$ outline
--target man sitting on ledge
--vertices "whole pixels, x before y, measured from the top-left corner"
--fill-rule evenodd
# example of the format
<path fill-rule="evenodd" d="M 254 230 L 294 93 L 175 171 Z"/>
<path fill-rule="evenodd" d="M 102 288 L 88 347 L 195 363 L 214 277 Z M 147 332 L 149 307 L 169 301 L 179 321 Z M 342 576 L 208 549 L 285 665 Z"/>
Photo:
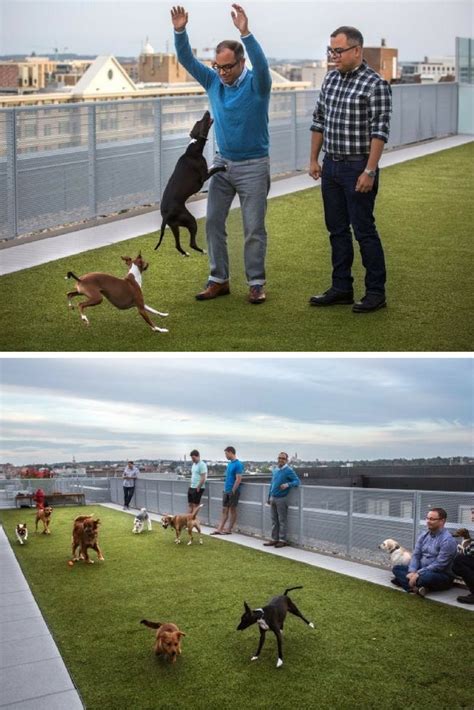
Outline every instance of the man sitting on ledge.
<path fill-rule="evenodd" d="M 405 589 L 405 591 L 417 594 L 423 597 L 430 591 L 440 591 L 450 588 L 454 577 L 452 566 L 457 550 L 456 542 L 449 531 L 445 529 L 447 514 L 443 508 L 431 508 L 426 517 L 427 530 L 419 536 L 409 565 L 395 565 L 392 570 L 394 575 L 392 583 Z"/>

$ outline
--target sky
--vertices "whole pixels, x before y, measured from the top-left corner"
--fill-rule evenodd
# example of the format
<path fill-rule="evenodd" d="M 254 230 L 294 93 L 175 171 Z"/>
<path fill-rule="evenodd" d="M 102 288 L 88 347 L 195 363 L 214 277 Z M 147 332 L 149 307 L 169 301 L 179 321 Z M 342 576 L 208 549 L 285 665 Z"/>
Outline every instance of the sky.
<path fill-rule="evenodd" d="M 473 36 L 473 3 L 469 0 L 376 0 L 285 0 L 250 0 L 243 4 L 249 18 L 249 26 L 259 40 L 268 56 L 283 58 L 324 58 L 330 32 L 342 25 L 354 25 L 362 31 L 367 46 L 379 46 L 382 38 L 386 38 L 387 46 L 399 48 L 399 60 L 423 59 L 425 55 L 432 57 L 455 55 L 455 36 Z M 130 56 L 138 57 L 147 35 L 156 52 L 173 51 L 173 36 L 169 13 L 173 3 L 160 0 L 117 2 L 113 0 L 0 0 L 0 54 L 23 53 L 54 54 L 53 48 L 79 54 Z M 220 0 L 206 2 L 187 0 L 184 6 L 189 13 L 188 28 L 192 46 L 200 50 L 217 45 L 218 40 L 236 38 L 236 31 L 230 17 L 231 3 Z"/>
<path fill-rule="evenodd" d="M 181 459 L 196 447 L 206 460 L 224 460 L 223 448 L 233 444 L 242 460 L 273 460 L 282 449 L 303 459 L 344 460 L 403 457 L 472 456 L 473 390 L 473 361 L 467 358 L 293 357 L 174 356 L 133 358 L 109 356 L 8 358 L 0 359 L 0 462 L 18 465 L 73 460 L 163 458 Z"/>

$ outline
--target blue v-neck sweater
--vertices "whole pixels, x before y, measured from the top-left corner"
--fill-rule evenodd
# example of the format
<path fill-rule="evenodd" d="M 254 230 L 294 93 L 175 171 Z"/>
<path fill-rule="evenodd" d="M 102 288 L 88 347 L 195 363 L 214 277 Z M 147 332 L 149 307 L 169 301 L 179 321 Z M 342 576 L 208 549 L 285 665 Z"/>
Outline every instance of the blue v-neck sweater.
<path fill-rule="evenodd" d="M 216 72 L 196 59 L 192 52 L 186 31 L 175 32 L 175 44 L 178 60 L 185 68 L 205 89 L 208 94 L 219 153 L 227 160 L 240 161 L 264 157 L 269 155 L 268 109 L 271 90 L 271 78 L 266 58 L 260 46 L 252 34 L 241 38 L 252 65 L 252 70 L 247 71 L 241 82 L 238 80 L 231 86 L 224 85 Z"/>

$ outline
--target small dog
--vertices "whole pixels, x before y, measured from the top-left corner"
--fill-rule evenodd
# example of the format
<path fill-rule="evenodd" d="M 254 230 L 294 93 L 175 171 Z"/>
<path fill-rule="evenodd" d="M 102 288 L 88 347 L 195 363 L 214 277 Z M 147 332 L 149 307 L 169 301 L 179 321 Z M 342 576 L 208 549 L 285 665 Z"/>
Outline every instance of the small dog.
<path fill-rule="evenodd" d="M 147 314 L 151 313 L 164 317 L 168 316 L 168 313 L 163 313 L 145 305 L 142 290 L 142 273 L 147 270 L 149 265 L 140 254 L 133 260 L 129 257 L 121 257 L 126 263 L 129 269 L 126 277 L 122 279 L 102 272 L 92 272 L 79 277 L 69 270 L 65 278 L 73 278 L 77 281 L 76 290 L 67 293 L 69 308 L 75 308 L 71 300 L 74 296 L 83 295 L 87 296 L 87 300 L 81 302 L 78 307 L 84 324 L 89 325 L 89 320 L 83 312 L 85 308 L 92 307 L 100 304 L 104 296 L 118 309 L 125 310 L 135 307 L 143 318 L 153 331 L 162 332 L 168 332 L 167 329 L 156 326 Z"/>
<path fill-rule="evenodd" d="M 277 668 L 283 666 L 282 641 L 282 636 L 283 626 L 287 612 L 288 612 L 302 619 L 309 627 L 314 628 L 314 624 L 306 619 L 288 596 L 288 592 L 297 589 L 303 589 L 302 585 L 285 590 L 284 595 L 273 597 L 265 607 L 252 610 L 244 600 L 244 613 L 236 630 L 243 630 L 256 623 L 258 624 L 260 633 L 260 639 L 258 648 L 254 656 L 252 656 L 251 661 L 257 660 L 264 644 L 266 632 L 271 629 L 277 637 L 278 653 Z"/>
<path fill-rule="evenodd" d="M 18 523 L 16 526 L 15 532 L 17 540 L 19 541 L 22 546 L 28 539 L 28 535 L 27 524 L 25 523 Z"/>
<path fill-rule="evenodd" d="M 190 236 L 190 248 L 205 254 L 202 249 L 197 246 L 196 237 L 198 229 L 196 220 L 185 205 L 186 200 L 201 189 L 204 183 L 217 172 L 226 170 L 225 166 L 213 167 L 209 170 L 203 154 L 209 131 L 214 121 L 207 110 L 201 120 L 196 122 L 190 133 L 191 140 L 184 154 L 179 158 L 174 171 L 169 180 L 164 191 L 160 205 L 162 221 L 160 237 L 155 249 L 159 248 L 163 239 L 166 226 L 169 226 L 174 236 L 176 248 L 184 257 L 190 255 L 181 248 L 179 228 L 183 227 L 189 230 Z"/>
<path fill-rule="evenodd" d="M 195 529 L 199 532 L 199 541 L 202 545 L 201 529 L 199 519 L 196 517 L 199 509 L 203 507 L 203 503 L 194 510 L 192 514 L 170 515 L 164 515 L 161 520 L 162 527 L 166 529 L 171 526 L 174 529 L 176 534 L 175 543 L 179 544 L 181 541 L 180 536 L 183 529 L 187 528 L 189 539 L 188 545 L 191 545 L 193 541 L 193 537 L 192 530 Z"/>
<path fill-rule="evenodd" d="M 457 549 L 460 554 L 465 554 L 470 547 L 473 541 L 472 540 L 470 532 L 465 528 L 460 528 L 451 534 L 455 538 L 462 538 L 462 542 L 457 545 Z"/>
<path fill-rule="evenodd" d="M 407 565 L 410 563 L 412 555 L 410 551 L 400 545 L 396 540 L 390 539 L 385 539 L 378 547 L 382 550 L 389 553 L 391 566 L 400 565 Z"/>
<path fill-rule="evenodd" d="M 143 530 L 146 522 L 148 528 L 148 532 L 152 530 L 152 525 L 151 520 L 146 508 L 142 508 L 135 518 L 132 530 L 133 533 L 140 534 Z"/>
<path fill-rule="evenodd" d="M 170 623 L 152 622 L 144 619 L 139 622 L 150 628 L 157 629 L 154 651 L 157 656 L 163 654 L 168 657 L 171 663 L 175 663 L 178 655 L 181 655 L 181 638 L 187 635 L 174 624 Z"/>
<path fill-rule="evenodd" d="M 49 528 L 53 509 L 51 506 L 47 506 L 43 508 L 38 508 L 36 512 L 35 525 L 35 532 L 37 532 L 38 527 L 38 523 L 41 521 L 43 525 L 43 534 L 50 534 L 50 530 Z"/>
<path fill-rule="evenodd" d="M 75 518 L 73 526 L 72 539 L 72 560 L 68 563 L 71 565 L 82 558 L 88 564 L 93 564 L 93 560 L 88 557 L 88 549 L 92 549 L 96 551 L 99 561 L 103 561 L 104 557 L 98 544 L 98 528 L 100 524 L 100 519 L 95 520 L 89 515 L 83 515 Z M 79 554 L 76 553 L 79 549 Z"/>

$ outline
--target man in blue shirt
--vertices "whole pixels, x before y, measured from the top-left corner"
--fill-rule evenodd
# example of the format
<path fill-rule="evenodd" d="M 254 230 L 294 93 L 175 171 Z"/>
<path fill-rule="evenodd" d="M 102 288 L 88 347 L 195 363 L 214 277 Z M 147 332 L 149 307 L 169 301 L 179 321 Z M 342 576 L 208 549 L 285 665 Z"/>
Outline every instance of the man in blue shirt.
<path fill-rule="evenodd" d="M 285 547 L 288 543 L 287 538 L 288 494 L 291 488 L 299 487 L 300 481 L 296 473 L 288 464 L 288 454 L 285 452 L 281 452 L 278 457 L 278 465 L 272 469 L 272 479 L 267 503 L 271 506 L 272 532 L 272 537 L 271 541 L 265 542 L 263 546 L 274 546 L 278 548 Z"/>
<path fill-rule="evenodd" d="M 392 570 L 395 578 L 391 582 L 407 591 L 418 594 L 424 597 L 430 591 L 440 591 L 450 588 L 454 577 L 452 566 L 457 550 L 457 543 L 449 531 L 445 529 L 447 514 L 443 508 L 431 508 L 426 517 L 427 531 L 419 536 L 409 565 L 395 565 Z"/>
<path fill-rule="evenodd" d="M 224 40 L 218 44 L 212 69 L 196 59 L 192 51 L 186 30 L 189 15 L 182 6 L 173 7 L 171 14 L 175 35 L 175 44 L 178 60 L 207 92 L 212 113 L 218 150 L 213 165 L 226 165 L 227 170 L 213 176 L 209 184 L 206 227 L 210 273 L 206 288 L 195 296 L 197 300 L 210 300 L 230 293 L 226 222 L 233 198 L 237 193 L 240 199 L 244 232 L 244 263 L 249 288 L 248 301 L 253 304 L 265 302 L 265 261 L 267 236 L 265 226 L 267 196 L 270 185 L 268 111 L 271 88 L 271 79 L 268 63 L 259 44 L 249 30 L 247 17 L 241 5 L 233 4 L 232 19 L 235 26 L 240 32 L 242 43 L 231 40 Z M 252 65 L 251 71 L 245 66 L 244 45 Z"/>
<path fill-rule="evenodd" d="M 220 523 L 216 530 L 211 533 L 211 535 L 226 534 L 231 534 L 235 525 L 237 516 L 237 507 L 239 499 L 241 482 L 244 471 L 244 467 L 240 460 L 236 457 L 236 449 L 232 446 L 228 446 L 224 451 L 226 458 L 229 462 L 227 466 L 225 477 L 223 497 L 223 509 Z M 228 517 L 229 521 L 228 529 L 224 530 Z"/>

